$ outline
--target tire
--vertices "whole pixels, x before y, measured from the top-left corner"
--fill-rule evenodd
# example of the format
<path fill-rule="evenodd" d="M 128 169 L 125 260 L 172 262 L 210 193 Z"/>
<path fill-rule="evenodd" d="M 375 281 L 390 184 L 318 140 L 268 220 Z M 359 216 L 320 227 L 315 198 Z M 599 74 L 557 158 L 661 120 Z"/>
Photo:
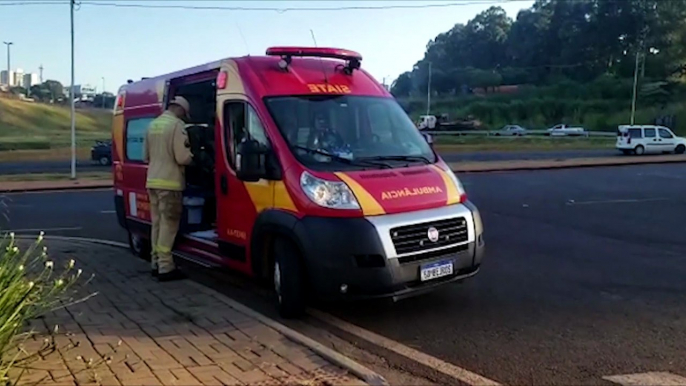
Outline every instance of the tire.
<path fill-rule="evenodd" d="M 635 147 L 634 152 L 637 155 L 643 155 L 645 154 L 645 150 L 644 146 L 640 145 L 639 145 Z"/>
<path fill-rule="evenodd" d="M 306 306 L 305 283 L 305 272 L 297 248 L 290 242 L 286 239 L 280 238 L 274 243 L 275 260 L 272 269 L 272 277 L 274 286 L 274 290 L 278 311 L 283 318 L 292 319 L 301 317 L 305 314 Z"/>
<path fill-rule="evenodd" d="M 130 249 L 133 254 L 138 257 L 149 262 L 151 258 L 151 249 L 150 240 L 146 239 L 139 234 L 133 233 L 129 230 L 128 236 L 128 240 Z"/>
<path fill-rule="evenodd" d="M 684 154 L 686 151 L 686 146 L 679 144 L 675 149 L 675 153 L 678 154 Z"/>
<path fill-rule="evenodd" d="M 111 164 L 111 162 L 110 158 L 106 156 L 103 156 L 99 158 L 99 164 L 103 166 L 107 166 Z"/>

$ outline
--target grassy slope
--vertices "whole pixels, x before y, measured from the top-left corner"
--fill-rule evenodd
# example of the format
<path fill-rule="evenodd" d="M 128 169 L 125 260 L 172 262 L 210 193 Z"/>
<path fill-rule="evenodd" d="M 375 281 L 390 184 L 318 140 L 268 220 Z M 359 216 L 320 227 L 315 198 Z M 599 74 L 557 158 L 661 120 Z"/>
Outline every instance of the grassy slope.
<path fill-rule="evenodd" d="M 544 151 L 567 150 L 606 149 L 613 149 L 616 139 L 613 137 L 608 138 L 602 137 L 593 137 L 589 138 L 583 137 L 507 137 L 463 136 L 459 137 L 451 136 L 435 136 L 435 148 L 440 151 L 462 152 L 485 151 L 525 151 L 540 150 Z"/>
<path fill-rule="evenodd" d="M 71 125 L 70 110 L 66 107 L 26 102 L 10 99 L 0 98 L 0 142 L 45 141 L 49 141 L 51 150 L 70 146 L 70 129 Z M 110 138 L 111 120 L 111 112 L 97 109 L 88 110 L 78 109 L 76 115 L 76 124 L 77 146 L 82 147 L 90 147 L 95 139 L 106 139 Z"/>

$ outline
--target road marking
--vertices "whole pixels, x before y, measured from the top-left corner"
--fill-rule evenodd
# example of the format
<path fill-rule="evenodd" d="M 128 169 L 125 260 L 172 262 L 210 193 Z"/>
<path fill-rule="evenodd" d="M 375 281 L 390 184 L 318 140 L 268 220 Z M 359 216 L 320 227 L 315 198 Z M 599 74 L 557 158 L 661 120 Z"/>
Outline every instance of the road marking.
<path fill-rule="evenodd" d="M 605 376 L 602 378 L 608 381 L 626 386 L 640 386 L 649 385 L 672 386 L 686 386 L 686 378 L 678 375 L 667 372 L 648 372 L 644 373 L 629 374 L 609 376 Z"/>
<path fill-rule="evenodd" d="M 670 199 L 668 198 L 649 198 L 647 199 L 622 199 L 608 200 L 586 201 L 581 201 L 569 200 L 566 204 L 571 206 L 574 205 L 584 205 L 603 204 L 626 203 L 639 203 L 646 202 L 665 201 Z"/>
<path fill-rule="evenodd" d="M 99 212 L 102 214 L 112 214 L 116 213 L 116 210 L 103 210 Z"/>
<path fill-rule="evenodd" d="M 47 228 L 25 229 L 11 229 L 3 231 L 5 232 L 12 232 L 16 233 L 27 232 L 39 232 L 44 231 L 42 232 L 58 231 L 79 230 L 84 229 L 81 227 L 58 227 L 54 228 Z"/>
<path fill-rule="evenodd" d="M 308 309 L 308 314 L 324 322 L 371 343 L 405 357 L 462 382 L 471 385 L 484 385 L 499 386 L 500 383 L 446 362 L 439 359 L 367 330 L 342 320 L 334 316 L 318 310 Z"/>

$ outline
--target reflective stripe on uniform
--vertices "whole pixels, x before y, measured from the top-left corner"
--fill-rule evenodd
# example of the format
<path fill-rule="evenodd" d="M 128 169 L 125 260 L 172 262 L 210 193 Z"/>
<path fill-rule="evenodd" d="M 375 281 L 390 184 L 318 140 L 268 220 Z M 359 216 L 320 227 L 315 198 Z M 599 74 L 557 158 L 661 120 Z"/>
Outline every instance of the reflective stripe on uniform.
<path fill-rule="evenodd" d="M 176 190 L 182 190 L 181 182 L 177 181 L 160 179 L 151 178 L 146 181 L 146 188 L 151 189 Z"/>
<path fill-rule="evenodd" d="M 170 248 L 163 246 L 158 245 L 157 247 L 157 251 L 161 253 L 171 253 L 171 248 Z"/>
<path fill-rule="evenodd" d="M 159 134 L 164 133 L 165 129 L 169 127 L 168 125 L 174 122 L 175 120 L 176 119 L 163 115 L 159 117 L 158 117 L 149 128 L 149 132 L 152 134 Z"/>

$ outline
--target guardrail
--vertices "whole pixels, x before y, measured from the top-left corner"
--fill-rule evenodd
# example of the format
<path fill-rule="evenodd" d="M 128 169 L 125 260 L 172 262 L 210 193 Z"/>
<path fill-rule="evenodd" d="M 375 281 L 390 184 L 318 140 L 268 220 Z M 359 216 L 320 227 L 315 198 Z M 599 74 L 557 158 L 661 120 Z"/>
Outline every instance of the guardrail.
<path fill-rule="evenodd" d="M 472 136 L 470 135 L 479 136 L 491 136 L 499 138 L 510 138 L 520 136 L 537 136 L 564 137 L 615 137 L 617 132 L 597 131 L 585 131 L 579 134 L 574 133 L 568 134 L 557 133 L 552 135 L 546 130 L 528 130 L 522 134 L 516 134 L 495 130 L 474 130 L 448 131 L 441 130 L 437 131 L 422 131 L 422 132 L 436 136 Z"/>

